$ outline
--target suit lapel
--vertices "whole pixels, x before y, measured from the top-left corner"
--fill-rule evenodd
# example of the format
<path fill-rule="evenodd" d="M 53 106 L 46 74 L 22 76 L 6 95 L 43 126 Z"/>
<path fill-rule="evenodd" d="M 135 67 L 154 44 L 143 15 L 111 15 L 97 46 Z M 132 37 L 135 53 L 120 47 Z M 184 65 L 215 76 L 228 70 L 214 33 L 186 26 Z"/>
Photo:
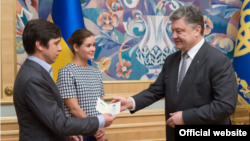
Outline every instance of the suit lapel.
<path fill-rule="evenodd" d="M 51 86 L 52 90 L 53 91 L 54 91 L 53 95 L 56 100 L 57 98 L 57 101 L 60 101 L 60 105 L 61 107 L 63 103 L 60 94 L 59 96 L 59 92 L 57 88 L 57 87 L 54 82 L 50 75 L 45 69 L 41 67 L 42 69 L 41 73 L 42 71 L 42 76 L 50 83 L 52 87 Z M 62 106 L 61 108 L 63 108 Z"/>
<path fill-rule="evenodd" d="M 54 82 L 50 75 L 46 70 L 42 68 L 42 69 L 41 73 L 42 71 L 42 76 L 51 84 L 53 89 L 55 89 L 57 87 Z"/>
<path fill-rule="evenodd" d="M 186 73 L 179 90 L 176 96 L 175 97 L 175 105 L 180 105 L 180 103 L 183 99 L 189 90 L 193 83 L 200 69 L 206 61 L 206 57 L 207 43 L 205 42 L 195 56 L 190 65 Z M 179 77 L 175 78 L 178 79 L 178 78 Z"/>
<path fill-rule="evenodd" d="M 27 59 L 26 60 L 24 64 L 25 65 L 27 65 L 33 67 L 36 71 L 40 72 L 44 79 L 48 81 L 51 85 L 53 87 L 50 87 L 52 91 L 52 94 L 56 101 L 57 99 L 57 101 L 61 103 L 57 105 L 60 105 L 61 108 L 63 108 L 63 104 L 60 94 L 59 96 L 59 92 L 56 85 L 55 84 L 49 73 L 39 64 L 31 60 Z"/>
<path fill-rule="evenodd" d="M 170 97 L 171 102 L 172 104 L 177 94 L 177 88 L 176 90 L 177 86 L 178 76 L 179 69 L 179 65 L 181 58 L 181 52 L 179 51 L 173 60 L 172 65 L 174 66 L 172 66 L 169 74 L 172 74 L 168 76 L 170 77 L 169 78 L 170 82 L 168 82 L 170 90 L 170 94 L 171 92 Z M 173 107 L 177 107 L 175 106 L 170 106 Z"/>

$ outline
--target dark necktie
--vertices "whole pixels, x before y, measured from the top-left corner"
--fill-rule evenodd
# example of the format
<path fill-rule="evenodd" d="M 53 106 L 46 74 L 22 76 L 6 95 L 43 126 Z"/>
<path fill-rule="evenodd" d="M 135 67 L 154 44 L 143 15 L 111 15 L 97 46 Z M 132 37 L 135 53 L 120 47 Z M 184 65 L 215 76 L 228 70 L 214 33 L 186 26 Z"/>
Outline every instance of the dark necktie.
<path fill-rule="evenodd" d="M 183 52 L 183 58 L 181 68 L 178 79 L 177 88 L 177 92 L 178 92 L 182 82 L 185 75 L 185 73 L 187 65 L 187 61 L 188 55 L 186 51 L 184 54 Z"/>

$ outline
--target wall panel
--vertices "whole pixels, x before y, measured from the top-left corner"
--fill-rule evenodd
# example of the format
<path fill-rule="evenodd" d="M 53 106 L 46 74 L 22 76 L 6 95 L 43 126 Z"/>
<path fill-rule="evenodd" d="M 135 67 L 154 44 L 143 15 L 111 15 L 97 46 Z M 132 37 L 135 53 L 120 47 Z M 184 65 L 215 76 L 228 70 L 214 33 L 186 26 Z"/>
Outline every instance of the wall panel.
<path fill-rule="evenodd" d="M 7 103 L 12 101 L 12 96 L 9 96 L 4 93 L 5 88 L 7 87 L 11 87 L 13 88 L 14 81 L 16 74 L 15 70 L 16 70 L 15 64 L 16 62 L 16 54 L 14 46 L 15 40 L 15 29 L 14 31 L 15 24 L 14 20 L 15 10 L 14 12 L 15 6 L 15 0 L 1 0 L 1 58 L 1 82 L 2 80 L 1 87 L 1 102 L 3 102 Z"/>

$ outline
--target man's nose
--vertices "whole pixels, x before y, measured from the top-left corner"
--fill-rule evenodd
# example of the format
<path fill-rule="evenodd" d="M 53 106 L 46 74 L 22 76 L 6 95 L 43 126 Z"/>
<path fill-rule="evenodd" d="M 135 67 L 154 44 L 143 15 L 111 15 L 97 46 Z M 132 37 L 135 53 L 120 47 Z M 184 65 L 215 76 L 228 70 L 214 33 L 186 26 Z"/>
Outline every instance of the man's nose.
<path fill-rule="evenodd" d="M 62 51 L 62 48 L 60 44 L 59 43 L 58 51 Z"/>
<path fill-rule="evenodd" d="M 176 32 L 173 32 L 172 37 L 173 39 L 177 38 L 177 36 Z"/>

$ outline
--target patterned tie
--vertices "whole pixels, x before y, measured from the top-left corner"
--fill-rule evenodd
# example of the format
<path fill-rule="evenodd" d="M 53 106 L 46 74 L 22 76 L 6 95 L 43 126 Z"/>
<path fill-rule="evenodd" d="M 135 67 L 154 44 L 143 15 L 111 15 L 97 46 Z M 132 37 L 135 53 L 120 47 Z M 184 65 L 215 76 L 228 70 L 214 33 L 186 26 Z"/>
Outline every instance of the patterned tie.
<path fill-rule="evenodd" d="M 179 75 L 177 86 L 177 92 L 178 92 L 182 82 L 185 75 L 185 73 L 187 65 L 187 58 L 189 57 L 186 51 L 184 54 L 183 52 L 183 58 L 181 68 Z"/>

